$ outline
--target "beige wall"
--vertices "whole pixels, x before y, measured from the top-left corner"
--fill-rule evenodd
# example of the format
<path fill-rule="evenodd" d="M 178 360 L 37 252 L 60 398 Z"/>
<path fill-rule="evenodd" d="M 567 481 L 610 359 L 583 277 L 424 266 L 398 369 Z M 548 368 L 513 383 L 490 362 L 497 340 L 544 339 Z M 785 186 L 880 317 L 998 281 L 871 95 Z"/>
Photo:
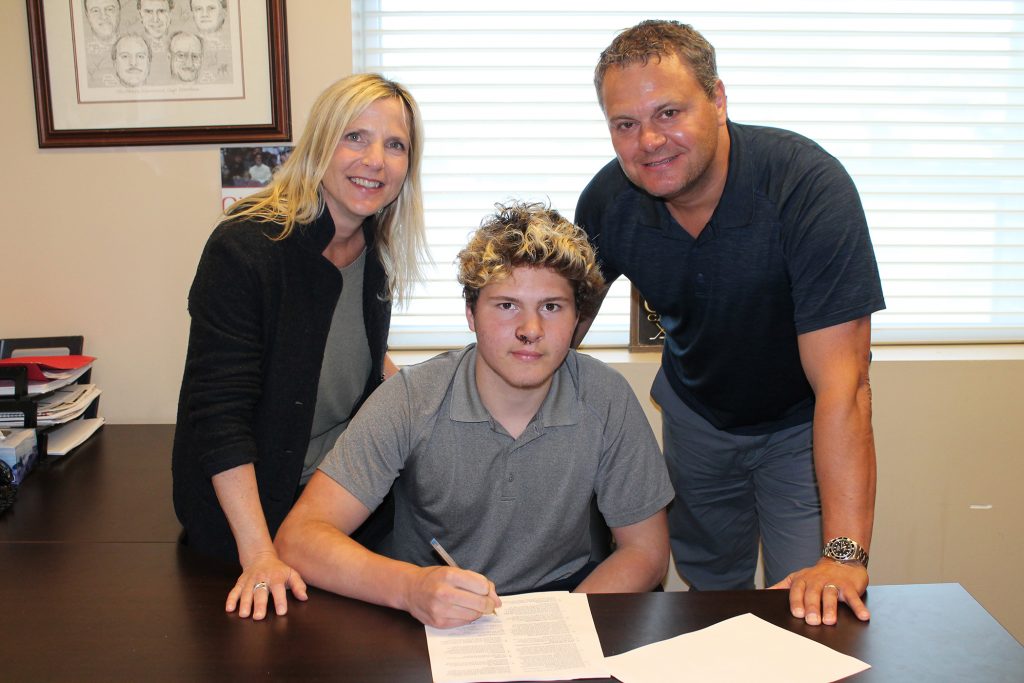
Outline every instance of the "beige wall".
<path fill-rule="evenodd" d="M 895 360 L 877 362 L 872 371 L 879 482 L 872 559 L 872 579 L 880 583 L 959 582 L 1024 643 L 1024 591 L 1019 584 L 1024 553 L 1017 541 L 1024 530 L 1024 388 L 1024 356 L 1015 359 Z"/>
<path fill-rule="evenodd" d="M 0 62 L 7 64 L 0 128 L 3 132 L 3 178 L 8 200 L 0 235 L 6 302 L 0 314 L 0 337 L 85 334 L 87 352 L 98 357 L 94 378 L 104 390 L 100 411 L 113 423 L 172 422 L 187 334 L 186 295 L 201 248 L 220 207 L 218 146 L 140 147 L 40 151 L 37 147 L 24 2 L 8 1 L 0 9 Z M 1024 478 L 1024 360 L 1019 348 L 1003 353 L 982 351 L 912 354 L 880 349 L 873 369 L 880 489 L 871 567 L 875 583 L 960 581 L 1020 639 L 1024 639 L 1024 594 L 1017 579 L 1024 556 L 1018 545 L 1024 514 L 1019 488 Z M 288 20 L 289 46 L 293 125 L 300 130 L 312 100 L 322 88 L 351 69 L 348 2 L 302 1 L 288 3 Z M 657 426 L 658 414 L 645 398 L 656 364 L 654 356 L 630 360 L 623 353 L 608 356 L 627 375 Z"/>

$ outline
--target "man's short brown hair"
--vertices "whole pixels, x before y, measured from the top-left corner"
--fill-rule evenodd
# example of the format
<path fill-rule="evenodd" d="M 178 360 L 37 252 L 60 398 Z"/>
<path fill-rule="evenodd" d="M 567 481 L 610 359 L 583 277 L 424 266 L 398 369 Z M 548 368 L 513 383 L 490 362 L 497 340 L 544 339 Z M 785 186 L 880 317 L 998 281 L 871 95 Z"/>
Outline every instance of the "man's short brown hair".
<path fill-rule="evenodd" d="M 600 105 L 604 108 L 602 88 L 605 75 L 610 67 L 624 67 L 636 64 L 646 65 L 652 58 L 660 59 L 673 54 L 690 68 L 708 97 L 713 98 L 719 78 L 714 47 L 697 31 L 690 25 L 668 20 L 646 20 L 620 33 L 601 54 L 594 75 L 594 83 Z"/>

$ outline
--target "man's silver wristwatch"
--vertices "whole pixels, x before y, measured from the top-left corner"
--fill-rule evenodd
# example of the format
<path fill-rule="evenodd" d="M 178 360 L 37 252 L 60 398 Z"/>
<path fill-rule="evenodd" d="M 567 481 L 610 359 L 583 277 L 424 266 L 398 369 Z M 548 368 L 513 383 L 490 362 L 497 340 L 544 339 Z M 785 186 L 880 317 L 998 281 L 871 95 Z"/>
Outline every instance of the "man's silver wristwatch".
<path fill-rule="evenodd" d="M 828 541 L 824 546 L 822 550 L 822 556 L 843 563 L 855 562 L 861 564 L 866 568 L 868 564 L 868 555 L 864 548 L 848 537 L 837 537 Z"/>

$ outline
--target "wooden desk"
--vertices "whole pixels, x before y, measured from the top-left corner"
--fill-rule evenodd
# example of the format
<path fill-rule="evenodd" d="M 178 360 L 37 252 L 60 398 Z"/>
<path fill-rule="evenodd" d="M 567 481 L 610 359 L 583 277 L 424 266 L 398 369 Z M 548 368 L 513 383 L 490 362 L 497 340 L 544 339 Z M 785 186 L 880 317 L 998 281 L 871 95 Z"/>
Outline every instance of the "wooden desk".
<path fill-rule="evenodd" d="M 427 682 L 431 681 L 423 627 L 408 614 L 351 600 L 313 589 L 307 603 L 291 601 L 289 615 L 256 623 L 223 613 L 225 594 L 237 576 L 235 567 L 197 556 L 173 542 L 178 532 L 170 506 L 169 427 L 105 426 L 101 438 L 55 469 L 36 471 L 26 481 L 13 512 L 0 518 L 0 678 L 13 681 L 215 681 L 264 679 Z M 874 665 L 851 681 L 1021 681 L 1024 677 L 1024 649 L 957 584 L 871 587 L 867 600 L 875 618 L 869 625 L 858 622 L 844 607 L 837 627 L 809 627 L 789 616 L 785 592 L 767 591 L 589 596 L 605 654 L 615 654 L 749 612 Z M 27 518 L 29 508 L 50 515 L 45 522 Z"/>
<path fill-rule="evenodd" d="M 174 425 L 104 425 L 97 434 L 70 455 L 34 469 L 26 479 L 13 506 L 0 517 L 0 541 L 69 541 L 112 542 L 175 541 L 182 530 L 173 512 L 171 497 L 171 447 Z"/>

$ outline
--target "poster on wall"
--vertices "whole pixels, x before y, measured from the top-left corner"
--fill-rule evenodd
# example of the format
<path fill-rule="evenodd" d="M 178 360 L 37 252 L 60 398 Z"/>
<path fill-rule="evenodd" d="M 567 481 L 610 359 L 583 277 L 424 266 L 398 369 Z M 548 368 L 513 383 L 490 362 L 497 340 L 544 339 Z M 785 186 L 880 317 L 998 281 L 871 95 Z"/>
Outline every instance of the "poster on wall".
<path fill-rule="evenodd" d="M 191 0 L 187 15 L 180 4 L 174 9 L 164 0 L 145 0 L 121 10 L 118 0 L 85 0 L 82 6 L 71 5 L 72 33 L 74 41 L 75 84 L 81 102 L 119 102 L 141 100 L 184 100 L 197 99 L 232 100 L 244 97 L 240 21 L 237 4 L 219 0 Z"/>
<path fill-rule="evenodd" d="M 290 140 L 290 135 L 284 7 L 284 0 L 28 0 L 29 31 L 40 147 L 50 147 Z"/>
<path fill-rule="evenodd" d="M 225 211 L 236 201 L 252 194 L 267 184 L 292 153 L 293 145 L 277 146 L 224 147 L 220 149 L 222 186 L 221 211 Z"/>

